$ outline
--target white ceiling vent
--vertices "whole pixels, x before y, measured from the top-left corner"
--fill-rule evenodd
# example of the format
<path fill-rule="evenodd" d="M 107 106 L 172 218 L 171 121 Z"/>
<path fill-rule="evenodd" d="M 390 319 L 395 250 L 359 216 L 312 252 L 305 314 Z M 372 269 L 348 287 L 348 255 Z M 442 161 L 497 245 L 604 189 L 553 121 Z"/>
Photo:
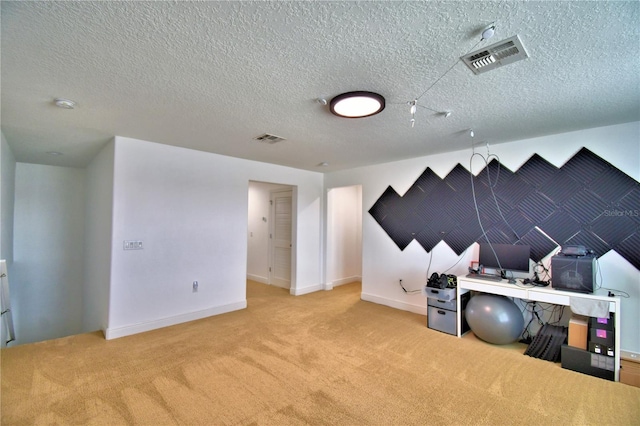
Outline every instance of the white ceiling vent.
<path fill-rule="evenodd" d="M 285 140 L 285 138 L 284 138 L 266 133 L 261 135 L 254 138 L 256 140 L 265 143 L 274 144 Z"/>
<path fill-rule="evenodd" d="M 511 63 L 527 58 L 528 55 L 518 35 L 517 35 L 461 57 L 464 63 L 476 74 L 480 74 Z"/>

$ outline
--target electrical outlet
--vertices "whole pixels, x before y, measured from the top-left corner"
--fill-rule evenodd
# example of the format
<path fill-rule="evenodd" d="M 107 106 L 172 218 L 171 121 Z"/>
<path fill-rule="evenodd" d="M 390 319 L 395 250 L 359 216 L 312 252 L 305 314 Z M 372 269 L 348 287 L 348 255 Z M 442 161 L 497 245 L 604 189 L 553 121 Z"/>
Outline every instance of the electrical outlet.
<path fill-rule="evenodd" d="M 192 288 L 194 293 L 198 291 L 198 281 L 193 281 Z"/>
<path fill-rule="evenodd" d="M 125 240 L 124 243 L 124 250 L 142 250 L 143 248 L 143 242 L 139 240 Z"/>
<path fill-rule="evenodd" d="M 631 351 L 621 350 L 620 357 L 635 361 L 640 362 L 640 353 L 633 352 Z"/>

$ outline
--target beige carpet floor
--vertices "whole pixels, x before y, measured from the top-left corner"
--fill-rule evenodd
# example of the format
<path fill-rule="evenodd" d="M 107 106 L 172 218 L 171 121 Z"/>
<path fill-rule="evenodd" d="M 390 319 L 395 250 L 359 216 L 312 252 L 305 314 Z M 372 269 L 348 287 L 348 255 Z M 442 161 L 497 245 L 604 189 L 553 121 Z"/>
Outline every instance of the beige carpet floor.
<path fill-rule="evenodd" d="M 640 389 L 561 369 L 558 364 L 531 358 L 514 349 L 491 345 L 472 338 L 461 339 L 426 328 L 426 317 L 359 300 L 360 283 L 337 287 L 333 290 L 294 297 L 286 290 L 252 282 L 248 284 L 248 309 L 110 341 L 104 340 L 100 331 L 1 350 L 1 425 L 54 424 L 91 425 L 300 425 L 425 425 L 429 424 L 476 425 L 640 425 Z"/>

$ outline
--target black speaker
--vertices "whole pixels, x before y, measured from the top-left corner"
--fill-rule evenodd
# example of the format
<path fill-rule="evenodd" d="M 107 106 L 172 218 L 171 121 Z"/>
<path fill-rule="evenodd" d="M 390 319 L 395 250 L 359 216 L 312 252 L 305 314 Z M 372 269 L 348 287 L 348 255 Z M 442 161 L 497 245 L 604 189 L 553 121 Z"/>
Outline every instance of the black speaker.
<path fill-rule="evenodd" d="M 595 256 L 590 255 L 584 256 L 572 256 L 556 255 L 551 258 L 551 264 L 552 286 L 554 289 L 584 293 L 592 293 L 595 289 L 596 260 Z"/>

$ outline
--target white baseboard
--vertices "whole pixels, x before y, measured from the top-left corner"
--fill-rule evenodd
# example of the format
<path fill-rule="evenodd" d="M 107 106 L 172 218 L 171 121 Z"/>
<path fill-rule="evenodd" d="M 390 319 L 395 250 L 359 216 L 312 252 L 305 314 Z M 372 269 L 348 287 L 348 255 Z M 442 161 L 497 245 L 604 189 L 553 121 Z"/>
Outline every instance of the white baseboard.
<path fill-rule="evenodd" d="M 286 285 L 280 285 L 277 283 L 267 284 L 272 286 L 289 290 L 290 288 L 290 284 L 285 286 Z"/>
<path fill-rule="evenodd" d="M 157 320 L 122 327 L 112 328 L 107 328 L 104 332 L 106 340 L 114 339 L 166 327 L 225 313 L 247 308 L 247 302 L 245 300 L 240 302 L 219 306 L 203 310 L 175 316 L 164 318 Z"/>
<path fill-rule="evenodd" d="M 353 277 L 348 277 L 332 281 L 332 287 L 335 287 L 355 282 L 361 282 L 363 277 L 359 276 L 351 276 Z"/>
<path fill-rule="evenodd" d="M 321 284 L 316 284 L 318 285 L 309 286 L 301 288 L 291 288 L 290 290 L 290 294 L 295 296 L 302 295 L 314 292 L 323 290 L 324 286 Z"/>
<path fill-rule="evenodd" d="M 363 277 L 359 276 L 351 276 L 353 277 L 349 277 L 335 280 L 324 284 L 323 287 L 324 290 L 331 290 L 336 287 L 343 285 L 348 284 L 355 282 L 361 282 Z"/>
<path fill-rule="evenodd" d="M 361 295 L 362 300 L 371 302 L 391 307 L 397 309 L 407 311 L 426 316 L 427 314 L 427 309 L 426 300 L 423 298 L 420 299 L 424 300 L 424 305 L 416 305 L 385 298 L 375 295 L 362 292 Z"/>
<path fill-rule="evenodd" d="M 247 280 L 250 280 L 265 284 L 269 284 L 268 279 L 268 277 L 264 277 L 256 275 L 248 274 L 247 275 Z"/>
<path fill-rule="evenodd" d="M 620 353 L 620 357 L 623 359 L 632 360 L 630 361 L 640 362 L 640 353 L 635 352 L 633 351 L 625 350 L 621 350 Z"/>

